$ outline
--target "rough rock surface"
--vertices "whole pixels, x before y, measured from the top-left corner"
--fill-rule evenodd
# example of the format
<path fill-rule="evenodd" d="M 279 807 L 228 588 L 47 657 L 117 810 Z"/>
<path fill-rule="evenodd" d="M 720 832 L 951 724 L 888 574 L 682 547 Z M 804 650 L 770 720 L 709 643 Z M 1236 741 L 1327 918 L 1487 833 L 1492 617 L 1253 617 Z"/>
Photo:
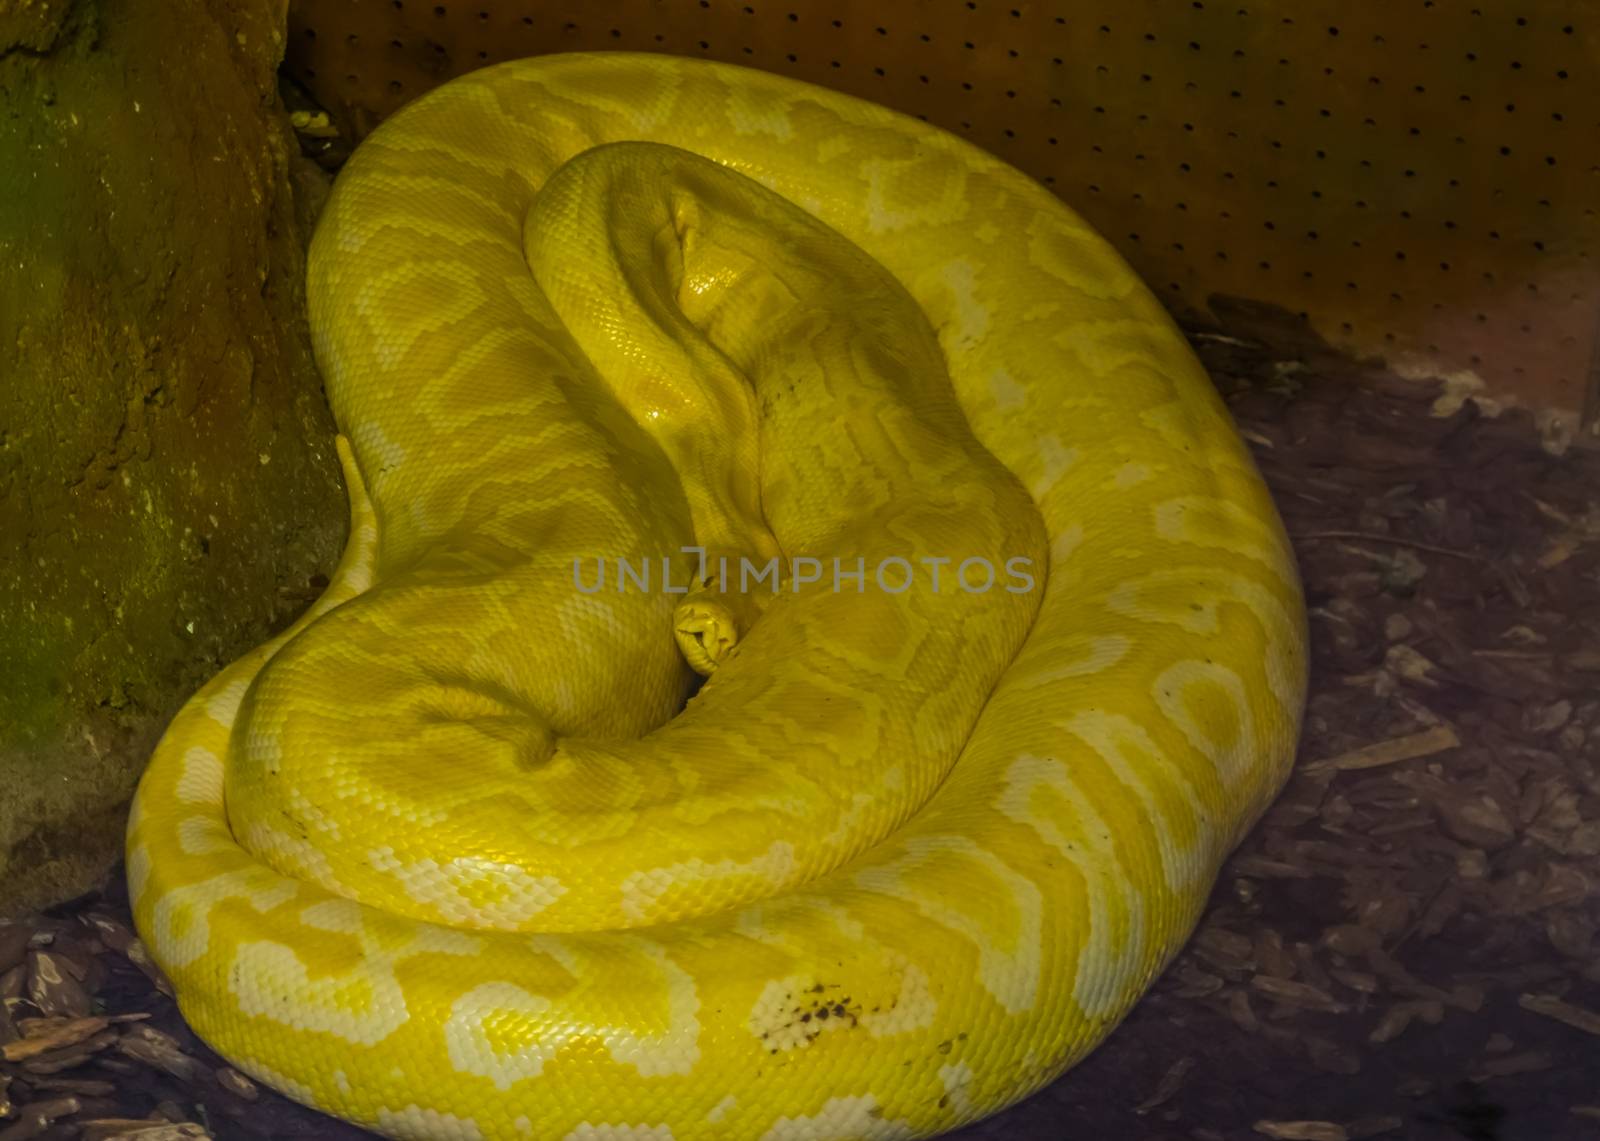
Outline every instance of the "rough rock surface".
<path fill-rule="evenodd" d="M 284 21 L 280 0 L 0 0 L 0 915 L 69 896 L 93 883 L 119 854 L 126 804 L 156 736 L 183 699 L 217 667 L 282 626 L 316 593 L 344 538 L 344 501 L 331 444 L 332 425 L 310 351 L 303 306 L 304 227 L 290 189 L 298 148 L 276 105 Z"/>

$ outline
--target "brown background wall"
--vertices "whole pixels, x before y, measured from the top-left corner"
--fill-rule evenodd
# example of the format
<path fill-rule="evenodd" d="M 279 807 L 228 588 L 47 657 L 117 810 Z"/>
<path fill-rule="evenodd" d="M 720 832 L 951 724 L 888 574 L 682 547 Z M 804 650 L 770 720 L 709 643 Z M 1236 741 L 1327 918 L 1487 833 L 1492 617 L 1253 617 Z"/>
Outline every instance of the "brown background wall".
<path fill-rule="evenodd" d="M 1308 315 L 1318 330 L 1339 345 L 1439 374 L 1481 378 L 1493 394 L 1559 410 L 1596 412 L 1596 343 L 1600 328 L 1600 59 L 1600 12 L 1584 0 L 1344 0 L 607 0 L 354 0 L 340 4 L 292 4 L 288 68 L 356 138 L 394 108 L 444 79 L 490 62 L 556 50 L 653 50 L 746 63 L 869 97 L 963 134 L 1042 180 L 1104 232 L 1176 310 L 1200 309 L 1214 293 L 1269 300 Z"/>

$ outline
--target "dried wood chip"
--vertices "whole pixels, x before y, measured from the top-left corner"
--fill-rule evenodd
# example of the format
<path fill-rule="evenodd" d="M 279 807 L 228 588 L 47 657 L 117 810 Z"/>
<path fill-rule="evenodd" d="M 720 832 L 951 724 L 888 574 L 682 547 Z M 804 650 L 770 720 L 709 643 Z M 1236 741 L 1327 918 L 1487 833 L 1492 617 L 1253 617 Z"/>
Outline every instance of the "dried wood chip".
<path fill-rule="evenodd" d="M 1247 936 L 1214 925 L 1203 928 L 1196 936 L 1194 942 L 1195 953 L 1214 967 L 1225 970 L 1250 970 L 1255 966 L 1252 940 Z"/>
<path fill-rule="evenodd" d="M 1184 1057 L 1173 1063 L 1167 1070 L 1152 1095 L 1135 1107 L 1135 1114 L 1143 1115 L 1166 1103 L 1176 1094 L 1195 1065 L 1194 1057 Z"/>
<path fill-rule="evenodd" d="M 72 1115 L 80 1109 L 80 1100 L 74 1097 L 31 1102 L 19 1110 L 15 1122 L 0 1131 L 0 1141 L 23 1141 L 41 1135 L 58 1119 Z"/>
<path fill-rule="evenodd" d="M 1503 806 L 1492 795 L 1467 792 L 1452 788 L 1442 790 L 1433 801 L 1434 808 L 1440 814 L 1444 828 L 1453 837 L 1468 845 L 1492 851 L 1505 847 L 1516 838 L 1515 829 Z"/>
<path fill-rule="evenodd" d="M 1301 980 L 1317 988 L 1331 993 L 1335 981 L 1316 959 L 1311 944 L 1297 941 L 1292 947 L 1292 952 Z"/>
<path fill-rule="evenodd" d="M 1438 1000 L 1427 999 L 1396 1002 L 1384 1013 L 1377 1026 L 1368 1036 L 1369 1041 L 1376 1044 L 1394 1040 L 1410 1026 L 1413 1020 L 1419 1018 L 1431 1025 L 1438 1025 L 1444 1017 L 1444 1003 Z"/>
<path fill-rule="evenodd" d="M 123 1036 L 116 1044 L 118 1051 L 129 1058 L 165 1072 L 184 1081 L 196 1082 L 208 1073 L 207 1067 L 196 1059 L 184 1053 L 175 1039 L 153 1028 L 140 1026 Z"/>
<path fill-rule="evenodd" d="M 1430 756 L 1458 746 L 1460 742 L 1454 730 L 1449 725 L 1438 725 L 1427 730 L 1370 744 L 1305 766 L 1303 772 L 1312 773 L 1366 769 L 1394 764 L 1421 757 Z"/>
<path fill-rule="evenodd" d="M 1275 1001 L 1289 1006 L 1332 1013 L 1343 1013 L 1348 1007 L 1326 991 L 1312 985 L 1288 979 L 1259 974 L 1250 979 L 1252 988 Z"/>
<path fill-rule="evenodd" d="M 159 1120 L 163 1118 L 169 1122 L 179 1124 L 187 1123 L 188 1119 L 182 1107 L 172 1100 L 164 1100 L 159 1102 L 150 1116 L 150 1120 Z"/>
<path fill-rule="evenodd" d="M 1578 826 L 1567 839 L 1566 854 L 1580 856 L 1589 856 L 1600 855 L 1600 820 L 1586 822 Z"/>
<path fill-rule="evenodd" d="M 26 987 L 27 969 L 25 965 L 19 965 L 0 973 L 0 1000 L 14 999 L 22 996 Z"/>
<path fill-rule="evenodd" d="M 1261 973 L 1275 978 L 1290 979 L 1296 972 L 1296 965 L 1292 955 L 1286 950 L 1281 933 L 1271 928 L 1263 927 L 1257 931 L 1254 943 L 1254 954 Z"/>
<path fill-rule="evenodd" d="M 22 1062 L 21 1067 L 30 1074 L 53 1074 L 76 1068 L 84 1064 L 99 1052 L 115 1044 L 119 1038 L 116 1031 L 107 1029 L 76 1046 L 44 1053 Z"/>
<path fill-rule="evenodd" d="M 1545 934 L 1552 946 L 1562 955 L 1575 959 L 1584 959 L 1590 956 L 1600 930 L 1600 918 L 1577 910 L 1557 910 L 1546 916 Z"/>
<path fill-rule="evenodd" d="M 1443 683 L 1434 676 L 1438 668 L 1434 662 L 1404 643 L 1398 643 L 1390 646 L 1384 657 L 1385 672 L 1396 678 L 1429 687 L 1437 687 Z"/>
<path fill-rule="evenodd" d="M 1554 1060 L 1550 1054 L 1540 1051 L 1527 1051 L 1492 1059 L 1480 1065 L 1473 1075 L 1473 1079 L 1480 1082 L 1499 1077 L 1504 1077 L 1545 1070 L 1553 1066 Z"/>
<path fill-rule="evenodd" d="M 28 1079 L 28 1084 L 36 1090 L 76 1094 L 85 1097 L 106 1097 L 115 1093 L 117 1088 L 115 1083 L 103 1080 L 47 1077 L 34 1076 Z"/>
<path fill-rule="evenodd" d="M 179 1123 L 126 1118 L 102 1118 L 84 1122 L 82 1137 L 83 1141 L 171 1141 L 189 1141 L 213 1136 L 203 1126 L 192 1122 Z"/>
<path fill-rule="evenodd" d="M 1600 1013 L 1568 1003 L 1555 995 L 1523 993 L 1519 998 L 1519 1007 L 1562 1022 L 1592 1035 L 1600 1035 Z"/>
<path fill-rule="evenodd" d="M 1338 953 L 1351 956 L 1364 956 L 1380 950 L 1381 946 L 1381 939 L 1377 932 L 1363 926 L 1351 924 L 1331 926 L 1323 931 L 1322 940 L 1324 946 Z"/>
<path fill-rule="evenodd" d="M 110 1021 L 103 1017 L 83 1018 L 53 1018 L 24 1020 L 22 1027 L 25 1037 L 0 1048 L 0 1054 L 6 1061 L 17 1062 L 49 1051 L 79 1044 L 106 1029 Z"/>
<path fill-rule="evenodd" d="M 1363 994 L 1377 994 L 1380 988 L 1377 977 L 1367 972 L 1358 971 L 1344 968 L 1332 968 L 1330 973 L 1334 980 L 1350 989 Z"/>
<path fill-rule="evenodd" d="M 1229 994 L 1226 1001 L 1226 1008 L 1229 1018 L 1239 1027 L 1249 1033 L 1259 1032 L 1260 1024 L 1251 1002 L 1249 992 L 1242 989 L 1234 989 Z"/>
<path fill-rule="evenodd" d="M 1349 1134 L 1343 1126 L 1333 1122 L 1323 1121 L 1280 1121 L 1262 1120 L 1255 1123 L 1253 1130 L 1277 1141 L 1349 1141 Z"/>
<path fill-rule="evenodd" d="M 101 912 L 91 912 L 81 917 L 84 924 L 90 928 L 107 948 L 118 953 L 126 953 L 129 946 L 135 941 L 136 937 L 131 929 L 114 917 Z"/>
<path fill-rule="evenodd" d="M 166 976 L 150 957 L 142 941 L 135 938 L 128 945 L 125 951 L 126 957 L 149 979 L 159 992 L 170 998 L 175 996 L 175 992 Z"/>
<path fill-rule="evenodd" d="M 1231 869 L 1239 875 L 1268 879 L 1277 878 L 1312 878 L 1313 872 L 1302 865 L 1268 858 L 1257 855 L 1248 855 L 1231 862 Z"/>
<path fill-rule="evenodd" d="M 1563 727 L 1570 721 L 1573 710 L 1573 703 L 1565 698 L 1549 704 L 1532 706 L 1525 709 L 1522 728 L 1527 732 L 1534 734 L 1544 734 L 1553 732 Z"/>
<path fill-rule="evenodd" d="M 1181 963 L 1173 970 L 1173 978 L 1177 985 L 1173 993 L 1184 998 L 1200 998 L 1218 992 L 1225 984 L 1225 980 L 1218 976 L 1202 970 L 1188 963 Z"/>
<path fill-rule="evenodd" d="M 77 1018 L 89 1017 L 92 1010 L 92 1001 L 88 992 L 67 967 L 63 957 L 52 951 L 34 951 L 29 953 L 27 996 L 44 1015 Z"/>
<path fill-rule="evenodd" d="M 223 1067 L 216 1071 L 216 1078 L 220 1086 L 229 1092 L 247 1101 L 256 1101 L 259 1097 L 259 1089 L 252 1080 L 231 1067 Z"/>

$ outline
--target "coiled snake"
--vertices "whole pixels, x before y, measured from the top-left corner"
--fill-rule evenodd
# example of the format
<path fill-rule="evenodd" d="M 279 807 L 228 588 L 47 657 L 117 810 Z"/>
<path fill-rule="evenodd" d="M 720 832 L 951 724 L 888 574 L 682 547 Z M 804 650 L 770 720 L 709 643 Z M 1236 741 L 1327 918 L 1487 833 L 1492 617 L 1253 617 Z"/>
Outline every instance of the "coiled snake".
<path fill-rule="evenodd" d="M 863 101 L 758 71 L 648 54 L 543 56 L 475 71 L 409 104 L 364 141 L 336 182 L 310 251 L 309 312 L 352 502 L 351 538 L 326 593 L 291 628 L 224 669 L 179 711 L 153 757 L 134 805 L 126 855 L 137 924 L 196 1031 L 243 1070 L 309 1104 L 395 1137 L 772 1140 L 925 1137 L 990 1114 L 1038 1089 L 1103 1040 L 1190 933 L 1223 859 L 1283 784 L 1297 737 L 1305 682 L 1305 615 L 1294 562 L 1273 506 L 1216 393 L 1167 316 L 1122 260 L 1050 191 L 946 132 Z"/>

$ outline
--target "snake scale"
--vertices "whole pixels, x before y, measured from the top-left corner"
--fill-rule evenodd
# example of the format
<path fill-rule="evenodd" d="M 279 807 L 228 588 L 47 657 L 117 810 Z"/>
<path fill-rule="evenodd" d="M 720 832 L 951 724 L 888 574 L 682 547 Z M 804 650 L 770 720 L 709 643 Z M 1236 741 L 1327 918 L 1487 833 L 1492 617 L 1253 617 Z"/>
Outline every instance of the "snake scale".
<path fill-rule="evenodd" d="M 393 1137 L 781 1141 L 928 1137 L 989 1115 L 1041 1088 L 1101 1042 L 1192 932 L 1222 861 L 1281 788 L 1292 760 L 1307 683 L 1303 595 L 1282 525 L 1227 411 L 1164 310 L 1117 254 L 1052 193 L 993 156 L 909 116 L 791 79 L 707 61 L 620 52 L 556 54 L 483 68 L 411 102 L 364 140 L 337 180 L 311 244 L 307 298 L 352 507 L 349 543 L 322 597 L 287 630 L 223 669 L 177 713 L 152 758 L 131 811 L 126 864 L 137 925 L 195 1031 L 243 1071 L 307 1104 Z"/>

